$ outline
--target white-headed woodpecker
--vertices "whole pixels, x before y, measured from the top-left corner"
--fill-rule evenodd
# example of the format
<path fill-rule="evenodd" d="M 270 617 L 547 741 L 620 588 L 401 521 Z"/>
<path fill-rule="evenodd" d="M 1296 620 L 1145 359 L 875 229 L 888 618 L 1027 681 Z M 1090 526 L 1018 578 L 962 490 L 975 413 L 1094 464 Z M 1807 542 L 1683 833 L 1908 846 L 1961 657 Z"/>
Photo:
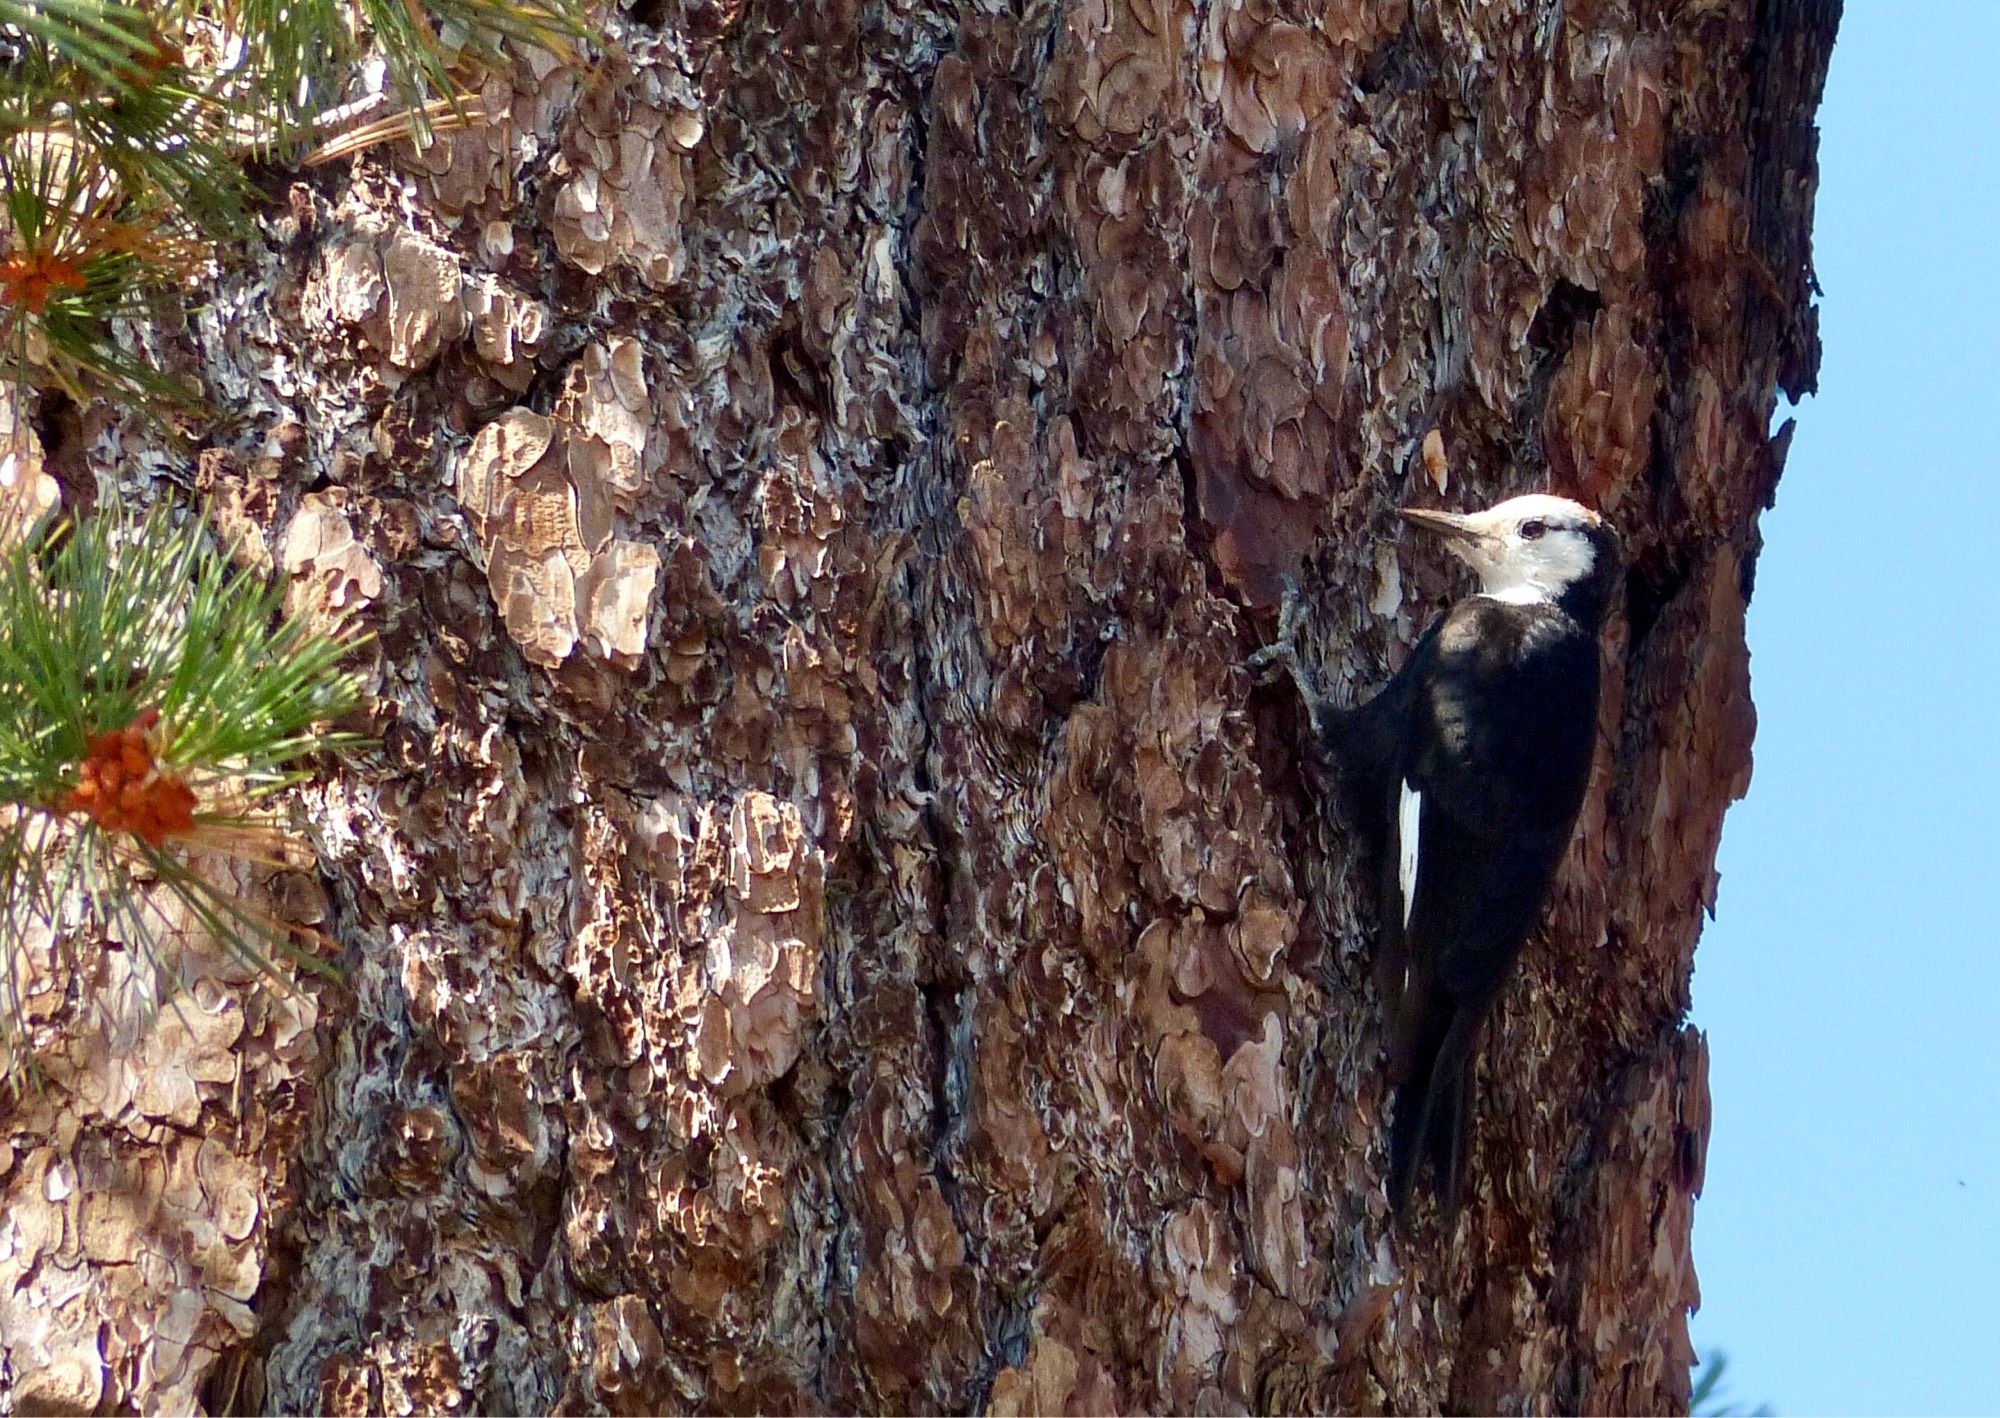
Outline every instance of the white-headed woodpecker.
<path fill-rule="evenodd" d="M 1345 812 L 1382 859 L 1382 915 L 1377 976 L 1388 1009 L 1387 1048 L 1393 1099 L 1388 1190 L 1396 1214 L 1405 1213 L 1423 1156 L 1432 1158 L 1442 1208 L 1453 1211 L 1463 1188 L 1479 1041 L 1484 1023 L 1535 923 L 1571 837 L 1592 767 L 1600 686 L 1599 631 L 1620 565 L 1615 533 L 1595 512 L 1561 497 L 1528 494 L 1471 515 L 1405 508 L 1404 518 L 1437 534 L 1478 573 L 1482 588 L 1435 620 L 1391 683 L 1358 710 L 1335 709 L 1320 698 L 1295 653 L 1290 601 L 1279 641 L 1257 660 L 1289 665 L 1338 768 Z"/>

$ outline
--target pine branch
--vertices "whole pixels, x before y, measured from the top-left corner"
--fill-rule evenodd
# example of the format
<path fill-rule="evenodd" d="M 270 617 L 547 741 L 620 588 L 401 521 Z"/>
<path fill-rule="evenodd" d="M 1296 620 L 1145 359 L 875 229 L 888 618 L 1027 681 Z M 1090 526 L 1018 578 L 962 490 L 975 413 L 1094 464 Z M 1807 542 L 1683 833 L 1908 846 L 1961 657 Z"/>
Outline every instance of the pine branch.
<path fill-rule="evenodd" d="M 141 522 L 103 516 L 16 547 L 0 563 L 0 944 L 6 951 L 0 991 L 20 1022 L 22 943 L 38 930 L 67 941 L 65 910 L 102 928 L 119 927 L 164 978 L 172 978 L 172 918 L 190 918 L 245 961 L 275 975 L 274 951 L 318 967 L 287 927 L 238 901 L 197 869 L 198 855 L 212 853 L 282 865 L 303 853 L 271 808 L 274 795 L 301 778 L 300 760 L 353 741 L 327 727 L 354 704 L 359 682 L 339 667 L 356 638 L 324 634 L 283 613 L 281 589 L 231 567 L 196 522 L 175 527 L 163 512 Z"/>
<path fill-rule="evenodd" d="M 192 926 L 268 974 L 279 952 L 317 968 L 298 931 L 240 901 L 203 870 L 211 857 L 284 865 L 310 855 L 274 812 L 276 795 L 302 778 L 305 759 L 351 741 L 327 727 L 355 702 L 357 681 L 340 667 L 355 641 L 283 616 L 277 588 L 232 570 L 196 525 L 110 516 L 36 532 L 51 496 L 17 405 L 22 387 L 56 385 L 83 402 L 106 391 L 154 414 L 193 396 L 130 354 L 119 336 L 132 323 L 173 317 L 193 276 L 211 265 L 215 243 L 249 234 L 254 202 L 243 159 L 300 157 L 316 116 L 336 102 L 372 43 L 407 109 L 341 138 L 316 157 L 479 120 L 465 98 L 510 43 L 567 53 L 583 32 L 577 0 L 432 0 L 190 0 L 144 8 L 99 0 L 0 0 L 0 373 L 13 399 L 0 416 L 0 1045 L 26 1022 L 38 941 L 65 967 L 80 931 L 124 940 L 146 959 L 156 983 L 177 975 L 176 941 Z"/>
<path fill-rule="evenodd" d="M 200 247 L 174 230 L 171 210 L 132 202 L 119 178 L 99 161 L 96 152 L 56 130 L 20 134 L 0 155 L 0 205 L 8 238 L 0 269 L 0 374 L 25 383 L 38 371 L 67 392 L 81 396 L 91 375 L 162 402 L 188 397 L 166 377 L 134 360 L 116 341 L 113 321 L 157 316 L 165 296 L 201 262 Z"/>
<path fill-rule="evenodd" d="M 120 347 L 118 322 L 169 319 L 216 244 L 250 234 L 256 198 L 241 166 L 247 156 L 295 161 L 312 138 L 314 118 L 335 105 L 371 46 L 380 51 L 404 114 L 370 129 L 377 141 L 478 121 L 465 97 L 482 73 L 504 63 L 506 46 L 534 45 L 566 57 L 585 34 L 580 0 L 360 0 L 352 8 L 336 0 L 187 0 L 144 8 L 98 0 L 0 0 L 0 158 L 9 219 L 0 229 L 0 378 L 24 385 L 53 385 L 81 398 L 96 384 L 153 413 L 184 402 L 189 395 Z M 362 140 L 349 137 L 336 151 L 355 152 Z"/>

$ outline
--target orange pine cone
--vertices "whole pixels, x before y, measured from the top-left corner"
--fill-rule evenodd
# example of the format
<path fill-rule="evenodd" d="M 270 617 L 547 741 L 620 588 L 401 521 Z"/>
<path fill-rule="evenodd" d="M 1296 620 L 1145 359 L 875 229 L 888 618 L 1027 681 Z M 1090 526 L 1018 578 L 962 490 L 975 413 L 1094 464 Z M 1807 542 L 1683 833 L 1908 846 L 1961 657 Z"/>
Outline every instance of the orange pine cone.
<path fill-rule="evenodd" d="M 91 735 L 88 754 L 78 768 L 77 784 L 58 803 L 59 811 L 89 814 L 104 831 L 131 831 L 157 848 L 171 837 L 193 832 L 197 795 L 179 776 L 165 771 L 158 762 L 151 734 L 161 720 L 158 708 L 148 706 L 123 728 Z"/>
<path fill-rule="evenodd" d="M 17 252 L 0 259 L 0 297 L 39 315 L 44 310 L 51 296 L 59 289 L 83 289 L 87 283 L 80 267 L 74 262 L 51 252 Z"/>
<path fill-rule="evenodd" d="M 156 821 L 163 836 L 181 835 L 194 830 L 194 812 L 197 802 L 194 792 L 178 778 L 164 779 L 154 797 L 154 806 Z"/>

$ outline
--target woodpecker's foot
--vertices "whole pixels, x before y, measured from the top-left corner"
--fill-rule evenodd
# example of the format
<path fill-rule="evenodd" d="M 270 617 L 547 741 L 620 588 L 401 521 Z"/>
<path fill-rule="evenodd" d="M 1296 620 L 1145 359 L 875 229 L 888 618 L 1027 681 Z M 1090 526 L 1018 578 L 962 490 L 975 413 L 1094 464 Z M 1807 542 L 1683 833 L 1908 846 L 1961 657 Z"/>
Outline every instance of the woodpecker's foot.
<path fill-rule="evenodd" d="M 1259 649 L 1246 658 L 1245 665 L 1258 684 L 1270 683 L 1288 672 L 1296 680 L 1303 676 L 1295 642 L 1285 638 Z"/>
<path fill-rule="evenodd" d="M 1257 683 L 1268 683 L 1288 673 L 1309 705 L 1318 702 L 1299 652 L 1298 637 L 1302 621 L 1302 600 L 1296 580 L 1288 576 L 1284 583 L 1285 587 L 1274 641 L 1249 655 L 1244 663 Z"/>

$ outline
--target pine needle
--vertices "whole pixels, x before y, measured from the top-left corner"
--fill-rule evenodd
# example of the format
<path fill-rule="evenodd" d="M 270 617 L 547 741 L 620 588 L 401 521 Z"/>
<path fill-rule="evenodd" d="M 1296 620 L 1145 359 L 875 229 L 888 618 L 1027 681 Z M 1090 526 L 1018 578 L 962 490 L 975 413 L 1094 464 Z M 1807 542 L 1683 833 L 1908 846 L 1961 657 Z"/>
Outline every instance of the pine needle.
<path fill-rule="evenodd" d="M 0 380 L 64 390 L 80 400 L 104 391 L 157 415 L 185 405 L 192 394 L 131 353 L 118 337 L 122 323 L 173 318 L 216 243 L 250 237 L 258 198 L 242 167 L 246 157 L 289 162 L 313 145 L 316 120 L 346 97 L 365 58 L 379 52 L 401 113 L 322 144 L 311 160 L 329 161 L 384 141 L 478 122 L 470 97 L 482 76 L 506 65 L 508 47 L 536 47 L 569 61 L 586 35 L 581 0 L 207 0 L 140 6 L 104 0 L 0 0 L 0 166 L 9 223 L 0 232 Z"/>
<path fill-rule="evenodd" d="M 146 956 L 156 979 L 176 979 L 174 940 L 189 920 L 257 971 L 281 979 L 274 953 L 316 970 L 326 967 L 298 941 L 318 942 L 318 933 L 280 922 L 217 885 L 196 864 L 204 852 L 283 867 L 303 854 L 273 810 L 275 795 L 301 779 L 300 759 L 353 741 L 328 726 L 355 703 L 359 682 L 339 666 L 357 642 L 282 615 L 282 589 L 231 566 L 196 522 L 175 526 L 165 512 L 138 522 L 111 516 L 55 528 L 0 559 L 0 968 L 0 1027 L 21 1025 L 29 982 L 20 977 L 28 938 L 46 932 L 65 943 L 79 924 L 118 933 Z"/>

